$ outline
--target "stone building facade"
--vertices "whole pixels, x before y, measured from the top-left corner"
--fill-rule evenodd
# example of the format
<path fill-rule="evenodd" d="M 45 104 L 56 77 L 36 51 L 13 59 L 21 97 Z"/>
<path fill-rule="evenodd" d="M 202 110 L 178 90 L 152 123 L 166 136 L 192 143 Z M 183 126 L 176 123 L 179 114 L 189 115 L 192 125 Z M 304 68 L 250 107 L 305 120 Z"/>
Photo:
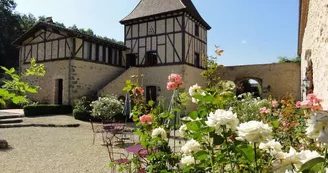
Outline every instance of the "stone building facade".
<path fill-rule="evenodd" d="M 36 59 L 38 63 L 44 64 L 46 71 L 46 75 L 42 77 L 29 78 L 31 84 L 39 86 L 41 89 L 38 94 L 29 95 L 32 100 L 45 103 L 72 104 L 74 99 L 79 98 L 85 95 L 95 94 L 101 88 L 125 71 L 125 52 L 127 48 L 125 46 L 117 44 L 111 42 L 86 35 L 73 30 L 67 29 L 56 25 L 50 20 L 38 23 L 13 43 L 19 47 L 20 58 L 19 63 L 21 72 L 28 67 L 32 57 Z"/>
<path fill-rule="evenodd" d="M 301 78 L 302 80 L 306 79 L 310 82 L 302 82 L 303 84 L 302 96 L 305 97 L 306 93 L 314 93 L 320 98 L 324 99 L 323 105 L 325 109 L 328 109 L 328 58 L 327 60 L 328 52 L 328 0 L 300 0 L 300 11 L 299 34 L 298 53 L 301 57 Z"/>

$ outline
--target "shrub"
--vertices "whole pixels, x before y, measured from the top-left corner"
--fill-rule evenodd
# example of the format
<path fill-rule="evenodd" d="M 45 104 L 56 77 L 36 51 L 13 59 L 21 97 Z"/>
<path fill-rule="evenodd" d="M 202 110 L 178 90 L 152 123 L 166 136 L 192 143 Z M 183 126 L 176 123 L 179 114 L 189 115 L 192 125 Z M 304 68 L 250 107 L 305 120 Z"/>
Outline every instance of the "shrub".
<path fill-rule="evenodd" d="M 48 115 L 65 114 L 71 114 L 72 112 L 72 106 L 68 105 L 64 105 L 46 104 L 41 104 L 39 105 L 32 105 L 24 106 L 24 112 L 25 116 L 29 117 L 30 116 Z"/>
<path fill-rule="evenodd" d="M 123 110 L 123 106 L 122 102 L 116 99 L 116 96 L 110 95 L 112 96 L 100 97 L 99 96 L 98 100 L 92 102 L 91 104 L 92 110 L 91 115 L 97 118 L 101 118 L 103 120 L 107 120 L 111 119 L 116 115 L 120 114 Z"/>
<path fill-rule="evenodd" d="M 73 117 L 78 120 L 85 121 L 89 121 L 90 119 L 94 119 L 93 118 L 90 113 L 80 109 L 74 109 L 73 112 Z"/>
<path fill-rule="evenodd" d="M 8 148 L 8 142 L 5 140 L 0 138 L 0 149 L 4 149 Z"/>

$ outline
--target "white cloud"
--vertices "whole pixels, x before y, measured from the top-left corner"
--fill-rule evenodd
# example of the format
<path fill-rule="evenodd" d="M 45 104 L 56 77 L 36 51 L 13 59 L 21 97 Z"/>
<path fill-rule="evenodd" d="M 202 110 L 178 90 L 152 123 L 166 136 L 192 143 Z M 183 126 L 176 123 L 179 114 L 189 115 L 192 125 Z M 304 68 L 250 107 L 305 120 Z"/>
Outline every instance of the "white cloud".
<path fill-rule="evenodd" d="M 247 40 L 242 40 L 241 42 L 242 44 L 246 44 L 247 42 Z"/>

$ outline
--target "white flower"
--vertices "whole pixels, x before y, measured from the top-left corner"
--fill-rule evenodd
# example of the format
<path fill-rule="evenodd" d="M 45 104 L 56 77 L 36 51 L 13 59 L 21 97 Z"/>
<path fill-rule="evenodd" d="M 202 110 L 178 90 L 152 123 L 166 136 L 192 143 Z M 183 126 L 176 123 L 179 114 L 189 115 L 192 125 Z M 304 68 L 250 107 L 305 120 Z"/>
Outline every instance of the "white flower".
<path fill-rule="evenodd" d="M 157 128 L 152 131 L 152 136 L 151 134 L 152 138 L 159 137 L 164 140 L 168 139 L 167 138 L 166 131 L 162 128 L 158 127 L 160 128 Z"/>
<path fill-rule="evenodd" d="M 294 169 L 294 167 L 297 169 L 299 169 L 302 164 L 300 154 L 296 152 L 296 150 L 292 147 L 290 147 L 290 149 L 289 153 L 284 153 L 282 152 L 278 153 L 278 159 L 273 162 L 274 170 L 275 173 L 284 173 Z"/>
<path fill-rule="evenodd" d="M 184 135 L 185 134 L 187 130 L 187 126 L 184 124 L 180 126 L 179 130 L 180 134 Z"/>
<path fill-rule="evenodd" d="M 326 112 L 320 111 L 322 112 L 318 112 L 311 116 L 312 117 L 308 120 L 307 121 L 307 126 L 306 133 L 307 137 L 308 137 L 312 139 L 318 139 L 319 142 L 328 143 L 328 116 Z"/>
<path fill-rule="evenodd" d="M 280 143 L 274 140 L 272 140 L 270 141 L 265 143 L 261 142 L 259 146 L 260 149 L 265 150 L 268 154 L 269 152 L 271 156 L 274 156 L 278 154 L 278 152 L 281 152 L 282 147 Z"/>
<path fill-rule="evenodd" d="M 269 127 L 269 125 L 262 123 L 264 122 L 254 121 L 250 121 L 245 123 L 240 124 L 237 128 L 239 137 L 236 139 L 241 140 L 245 140 L 249 142 L 255 143 L 256 142 L 263 142 L 267 141 L 271 139 L 272 127 Z"/>
<path fill-rule="evenodd" d="M 230 129 L 233 133 L 235 131 L 237 126 L 239 123 L 239 121 L 236 114 L 229 110 L 229 111 L 219 109 L 214 112 L 213 114 L 212 111 L 209 116 L 207 121 L 204 122 L 210 127 L 214 127 L 216 130 L 216 132 L 219 136 L 223 131 L 225 129 L 227 133 Z"/>
<path fill-rule="evenodd" d="M 201 147 L 200 143 L 193 139 L 192 139 L 188 141 L 185 145 L 181 147 L 181 151 L 183 154 L 190 155 L 194 153 L 196 153 L 201 150 Z"/>
<path fill-rule="evenodd" d="M 200 86 L 197 84 L 194 85 L 189 88 L 189 95 L 192 96 L 193 96 L 200 93 L 202 91 L 201 86 Z"/>
<path fill-rule="evenodd" d="M 192 156 L 189 155 L 182 157 L 180 161 L 180 163 L 182 167 L 187 166 L 189 166 L 195 164 L 195 158 Z"/>
<path fill-rule="evenodd" d="M 315 158 L 322 157 L 317 151 L 304 150 L 304 151 L 299 152 L 299 156 L 301 159 L 301 161 L 303 164 L 310 160 Z"/>

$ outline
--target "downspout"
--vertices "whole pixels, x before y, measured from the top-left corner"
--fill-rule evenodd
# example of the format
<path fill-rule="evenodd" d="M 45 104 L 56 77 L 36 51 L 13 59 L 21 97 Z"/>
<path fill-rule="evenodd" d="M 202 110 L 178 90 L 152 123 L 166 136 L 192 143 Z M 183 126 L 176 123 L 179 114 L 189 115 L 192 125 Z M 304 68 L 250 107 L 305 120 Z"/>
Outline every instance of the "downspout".
<path fill-rule="evenodd" d="M 71 56 L 69 57 L 69 61 L 68 76 L 68 104 L 71 105 L 71 83 L 72 67 L 72 59 L 74 59 L 75 55 L 76 44 L 76 40 L 75 38 L 71 38 L 73 42 L 73 44 L 71 52 Z"/>

